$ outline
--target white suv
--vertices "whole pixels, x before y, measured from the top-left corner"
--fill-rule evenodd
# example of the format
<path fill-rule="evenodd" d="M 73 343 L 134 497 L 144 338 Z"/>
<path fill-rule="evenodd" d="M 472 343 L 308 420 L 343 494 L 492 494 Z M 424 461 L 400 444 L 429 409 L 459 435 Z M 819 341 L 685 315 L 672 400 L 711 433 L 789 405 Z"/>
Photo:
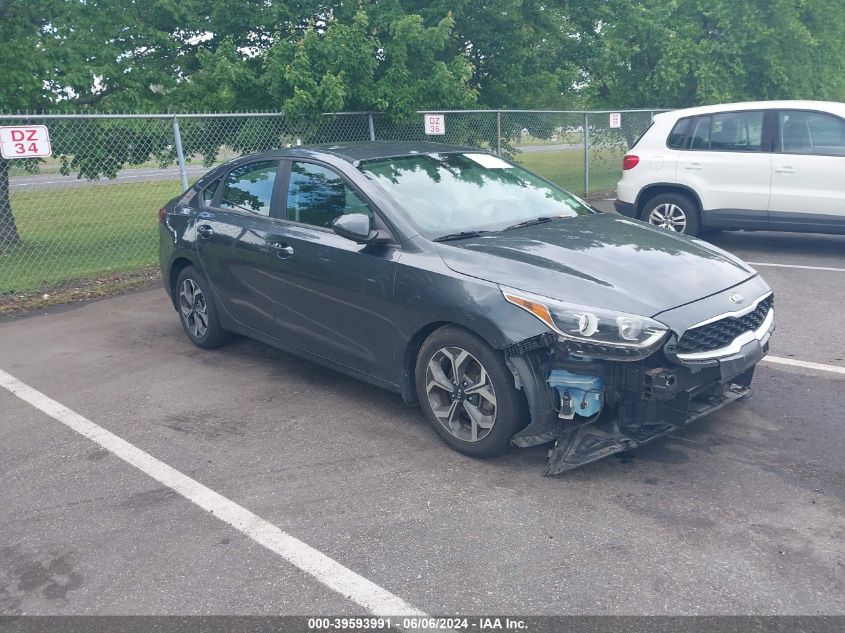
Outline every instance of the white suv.
<path fill-rule="evenodd" d="M 802 231 L 845 234 L 845 103 L 807 101 L 769 101 L 707 106 L 656 114 L 652 125 L 624 158 L 622 179 L 618 183 L 616 206 L 617 212 L 675 231 L 696 235 L 703 229 L 732 229 Z"/>

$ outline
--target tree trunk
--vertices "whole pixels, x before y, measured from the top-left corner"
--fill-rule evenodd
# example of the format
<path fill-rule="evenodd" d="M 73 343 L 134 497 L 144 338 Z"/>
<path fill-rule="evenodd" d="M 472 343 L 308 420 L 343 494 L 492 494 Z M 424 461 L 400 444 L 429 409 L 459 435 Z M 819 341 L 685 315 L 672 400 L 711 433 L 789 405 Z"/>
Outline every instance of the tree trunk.
<path fill-rule="evenodd" d="M 20 237 L 12 211 L 10 199 L 9 166 L 9 161 L 0 159 L 0 248 L 10 245 L 16 244 L 20 241 Z"/>

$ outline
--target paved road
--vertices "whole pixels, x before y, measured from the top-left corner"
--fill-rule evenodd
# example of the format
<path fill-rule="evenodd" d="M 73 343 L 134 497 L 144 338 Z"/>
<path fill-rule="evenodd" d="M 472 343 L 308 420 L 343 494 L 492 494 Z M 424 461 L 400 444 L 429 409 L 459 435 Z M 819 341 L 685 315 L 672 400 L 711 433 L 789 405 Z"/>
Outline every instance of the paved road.
<path fill-rule="evenodd" d="M 111 184 L 167 180 L 179 180 L 180 176 L 179 168 L 170 168 L 162 169 L 126 169 L 120 170 L 114 179 L 102 178 L 92 181 L 78 178 L 75 174 L 66 176 L 59 174 L 40 174 L 24 176 L 10 176 L 10 190 L 15 191 L 33 191 L 49 189 L 63 189 L 73 187 L 107 185 Z M 202 166 L 187 166 L 186 171 L 189 177 L 201 175 L 210 169 Z"/>
<path fill-rule="evenodd" d="M 843 375 L 765 364 L 758 367 L 754 397 L 654 444 L 553 479 L 540 476 L 546 448 L 515 450 L 496 460 L 478 461 L 448 450 L 416 409 L 406 407 L 398 397 L 243 338 L 218 351 L 203 351 L 189 344 L 162 290 L 156 289 L 40 316 L 0 324 L 0 368 L 429 613 L 600 614 L 832 614 L 845 612 L 845 426 L 843 422 Z M 146 614 L 269 613 L 275 614 L 360 613 L 362 609 L 80 435 L 0 388 L 0 613 Z M 777 293 L 779 325 L 771 354 L 841 365 L 845 348 L 839 316 L 845 301 L 845 273 L 771 267 L 764 274 Z M 845 264 L 845 257 L 807 238 L 770 256 Z M 764 248 L 761 233 L 748 243 L 726 236 L 748 252 Z M 771 245 L 790 243 L 776 235 Z"/>
<path fill-rule="evenodd" d="M 515 148 L 519 150 L 519 152 L 526 153 L 554 152 L 572 150 L 583 150 L 583 143 L 557 143 L 555 144 L 523 145 L 515 145 Z"/>

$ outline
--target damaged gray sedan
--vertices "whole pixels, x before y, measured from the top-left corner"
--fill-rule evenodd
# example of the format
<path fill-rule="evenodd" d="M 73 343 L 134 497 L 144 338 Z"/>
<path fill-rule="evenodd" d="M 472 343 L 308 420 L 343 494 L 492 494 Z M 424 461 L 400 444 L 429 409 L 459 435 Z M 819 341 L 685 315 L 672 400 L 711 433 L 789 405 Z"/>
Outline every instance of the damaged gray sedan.
<path fill-rule="evenodd" d="M 424 143 L 354 143 L 285 149 L 246 156 L 214 169 L 160 211 L 161 264 L 167 289 L 189 338 L 200 347 L 219 347 L 237 332 L 399 393 L 409 403 L 418 403 L 434 428 L 451 447 L 470 455 L 487 458 L 508 449 L 554 442 L 545 471 L 551 475 L 648 442 L 748 395 L 755 366 L 765 355 L 774 325 L 773 292 L 755 271 L 735 257 L 701 241 L 596 210 L 555 185 L 499 157 L 471 148 Z"/>

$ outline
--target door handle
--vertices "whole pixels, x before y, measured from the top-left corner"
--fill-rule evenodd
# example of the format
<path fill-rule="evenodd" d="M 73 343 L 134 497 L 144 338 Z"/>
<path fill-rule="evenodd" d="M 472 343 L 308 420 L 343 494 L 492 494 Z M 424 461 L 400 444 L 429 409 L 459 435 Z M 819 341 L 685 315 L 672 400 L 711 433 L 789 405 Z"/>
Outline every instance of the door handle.
<path fill-rule="evenodd" d="M 686 166 L 685 165 L 685 169 L 690 170 L 701 170 L 703 166 L 699 163 L 692 163 Z"/>
<path fill-rule="evenodd" d="M 776 173 L 783 174 L 787 175 L 795 173 L 795 169 L 793 167 L 789 166 L 783 166 L 783 167 L 775 169 Z"/>
<path fill-rule="evenodd" d="M 206 224 L 202 224 L 196 227 L 197 232 L 201 238 L 206 239 L 210 239 L 215 234 L 211 226 Z"/>
<path fill-rule="evenodd" d="M 275 251 L 277 256 L 281 259 L 285 259 L 289 258 L 294 255 L 294 250 L 292 246 L 285 242 L 274 241 L 270 243 L 270 248 Z"/>

